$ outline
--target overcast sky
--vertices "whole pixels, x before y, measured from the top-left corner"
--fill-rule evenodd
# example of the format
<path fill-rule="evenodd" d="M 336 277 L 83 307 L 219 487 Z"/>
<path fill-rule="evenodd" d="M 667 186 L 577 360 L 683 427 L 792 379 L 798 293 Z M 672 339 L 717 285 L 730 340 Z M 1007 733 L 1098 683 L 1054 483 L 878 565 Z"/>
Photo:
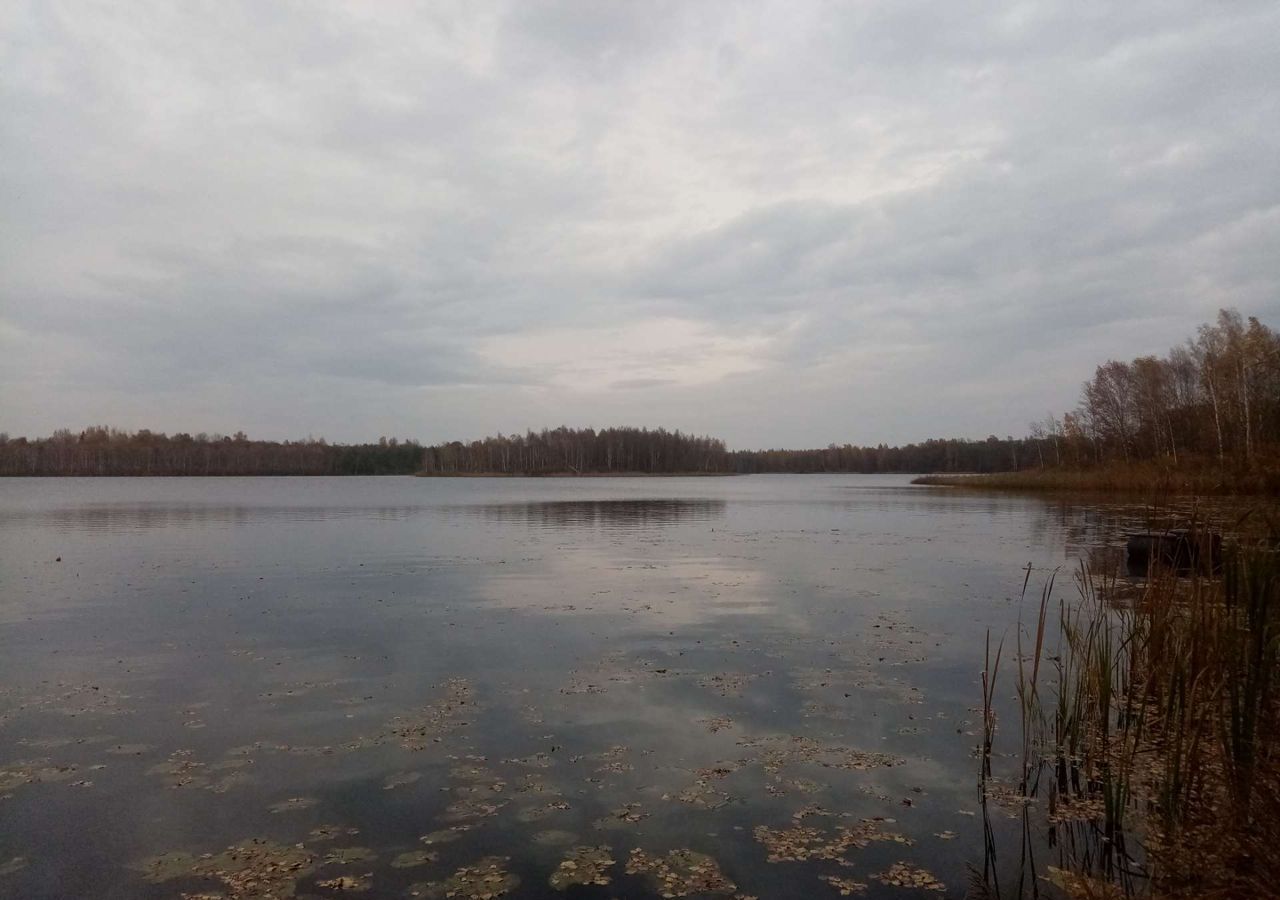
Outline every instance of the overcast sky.
<path fill-rule="evenodd" d="M 1226 304 L 1280 326 L 1280 3 L 1172 2 L 911 3 L 479 3 L 0 2 L 0 430 L 29 435 L 93 424 L 351 441 L 392 434 L 432 441 L 556 425 L 660 425 L 721 435 L 735 448 L 1025 433 L 1028 421 L 1075 405 L 1081 381 L 1104 359 L 1165 351 Z"/>

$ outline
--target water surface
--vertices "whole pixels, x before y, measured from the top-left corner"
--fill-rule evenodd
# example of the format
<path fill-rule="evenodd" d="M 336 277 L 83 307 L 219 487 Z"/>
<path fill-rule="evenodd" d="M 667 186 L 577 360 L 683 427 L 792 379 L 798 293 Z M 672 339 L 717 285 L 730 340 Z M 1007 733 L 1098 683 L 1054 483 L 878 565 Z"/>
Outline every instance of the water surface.
<path fill-rule="evenodd" d="M 20 898 L 232 896 L 432 896 L 453 873 L 489 858 L 490 887 L 518 896 L 564 896 L 550 882 L 573 847 L 603 848 L 609 885 L 570 886 L 568 896 L 639 897 L 704 889 L 762 897 L 839 896 L 840 878 L 868 885 L 865 896 L 964 896 L 968 864 L 983 860 L 973 736 L 985 631 L 1012 621 L 1028 562 L 1042 575 L 1116 539 L 1134 512 L 1060 501 L 913 487 L 901 476 L 754 476 L 686 479 L 0 479 L 0 896 Z M 929 895 L 876 880 L 898 862 L 927 870 L 946 890 Z"/>

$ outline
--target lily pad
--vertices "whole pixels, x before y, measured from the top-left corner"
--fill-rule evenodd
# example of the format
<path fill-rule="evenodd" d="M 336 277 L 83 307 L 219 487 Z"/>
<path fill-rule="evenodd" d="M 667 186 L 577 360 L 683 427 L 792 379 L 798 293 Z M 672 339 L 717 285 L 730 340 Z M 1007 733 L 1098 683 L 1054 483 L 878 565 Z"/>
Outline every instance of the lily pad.
<path fill-rule="evenodd" d="M 343 893 L 362 893 L 369 890 L 372 885 L 372 873 L 367 873 L 359 876 L 342 876 L 316 882 L 317 887 Z"/>
<path fill-rule="evenodd" d="M 947 887 L 926 870 L 913 867 L 904 862 L 896 862 L 885 872 L 872 875 L 884 885 L 915 888 L 943 893 Z"/>
<path fill-rule="evenodd" d="M 447 879 L 418 886 L 420 893 L 411 893 L 411 896 L 421 896 L 429 898 L 458 898 L 462 900 L 489 900 L 506 895 L 519 885 L 521 879 L 505 870 L 510 858 L 495 856 L 485 857 L 470 866 L 463 866 Z"/>
<path fill-rule="evenodd" d="M 628 874 L 647 874 L 657 892 L 664 898 L 683 897 L 695 894 L 734 894 L 737 886 L 722 873 L 717 863 L 712 857 L 687 849 L 672 850 L 664 856 L 650 855 L 637 848 L 632 850 L 625 869 Z"/>
<path fill-rule="evenodd" d="M 552 887 L 562 891 L 573 885 L 608 885 L 611 880 L 608 871 L 616 862 L 607 846 L 584 846 L 571 849 L 550 877 L 549 882 Z"/>
<path fill-rule="evenodd" d="M 300 846 L 282 846 L 271 841 L 254 838 L 244 841 L 217 854 L 195 855 L 178 850 L 145 860 L 139 865 L 145 880 L 155 883 L 186 877 L 213 879 L 221 882 L 230 898 L 249 900 L 253 898 L 285 898 L 294 896 L 298 879 L 313 873 L 315 866 L 314 856 Z"/>
<path fill-rule="evenodd" d="M 868 885 L 850 878 L 843 878 L 838 876 L 824 875 L 819 878 L 825 882 L 836 888 L 841 896 L 849 896 L 864 893 L 867 889 Z"/>

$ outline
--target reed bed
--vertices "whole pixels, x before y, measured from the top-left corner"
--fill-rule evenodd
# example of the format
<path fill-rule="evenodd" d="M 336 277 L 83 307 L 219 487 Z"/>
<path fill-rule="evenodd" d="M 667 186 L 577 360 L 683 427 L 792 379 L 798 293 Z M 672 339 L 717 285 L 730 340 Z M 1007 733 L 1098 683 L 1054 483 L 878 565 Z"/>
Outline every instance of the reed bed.
<path fill-rule="evenodd" d="M 1048 875 L 1067 895 L 1082 897 L 1280 897 L 1280 704 L 1280 562 L 1273 540 L 1228 547 L 1220 574 L 1194 573 L 1188 576 L 1155 567 L 1138 587 L 1082 564 L 1075 576 L 1075 596 L 1055 598 L 1053 577 L 1048 578 L 1037 603 L 1025 599 L 1015 638 L 1016 711 L 1020 721 L 1019 773 L 1008 777 L 1024 804 L 1041 809 L 1050 845 L 1059 849 L 1058 864 Z M 993 789 L 991 767 L 1000 651 L 992 657 L 989 640 L 983 683 L 982 791 L 985 799 Z"/>
<path fill-rule="evenodd" d="M 1280 465 L 1258 466 L 1239 470 L 1208 465 L 1201 467 L 1184 466 L 1174 467 L 1152 463 L 1116 464 L 1081 469 L 1043 468 L 985 474 L 946 474 L 924 475 L 914 478 L 912 484 L 998 490 L 1066 492 L 1169 496 L 1174 495 L 1219 496 L 1249 495 L 1280 496 Z"/>

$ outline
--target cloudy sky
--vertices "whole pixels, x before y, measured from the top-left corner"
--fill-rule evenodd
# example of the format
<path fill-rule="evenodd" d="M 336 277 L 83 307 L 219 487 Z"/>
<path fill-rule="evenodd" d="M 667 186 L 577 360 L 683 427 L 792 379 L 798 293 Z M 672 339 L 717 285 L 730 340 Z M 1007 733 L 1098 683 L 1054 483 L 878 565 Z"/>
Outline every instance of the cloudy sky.
<path fill-rule="evenodd" d="M 93 424 L 355 440 L 387 434 L 434 440 L 552 425 L 647 424 L 720 434 L 737 448 L 1024 433 L 1028 421 L 1075 405 L 1080 383 L 1102 359 L 1165 351 L 1226 304 L 1280 326 L 1280 3 L 1265 2 L 981 3 L 461 2 L 457 3 L 67 2 L 0 0 L 0 430 L 30 434 Z"/>

